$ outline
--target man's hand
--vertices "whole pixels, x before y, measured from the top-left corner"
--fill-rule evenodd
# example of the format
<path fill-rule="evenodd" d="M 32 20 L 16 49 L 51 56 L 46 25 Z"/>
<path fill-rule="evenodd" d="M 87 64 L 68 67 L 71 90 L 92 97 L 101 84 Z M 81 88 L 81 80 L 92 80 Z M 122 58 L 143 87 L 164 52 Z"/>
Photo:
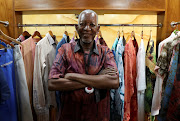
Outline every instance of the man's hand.
<path fill-rule="evenodd" d="M 106 68 L 100 71 L 98 75 L 103 75 L 107 74 L 112 76 L 117 75 L 118 71 L 117 72 L 115 68 L 111 68 L 109 67 L 107 68 Z"/>

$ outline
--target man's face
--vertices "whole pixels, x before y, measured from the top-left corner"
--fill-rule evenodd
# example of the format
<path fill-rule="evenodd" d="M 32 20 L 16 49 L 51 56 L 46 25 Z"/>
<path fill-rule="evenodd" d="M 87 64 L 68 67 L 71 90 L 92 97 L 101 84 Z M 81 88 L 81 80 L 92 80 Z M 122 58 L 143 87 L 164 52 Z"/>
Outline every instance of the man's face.
<path fill-rule="evenodd" d="M 99 29 L 99 26 L 97 24 L 97 20 L 96 16 L 97 17 L 95 13 L 84 13 L 86 12 L 82 13 L 80 17 L 78 26 L 76 26 L 76 28 L 82 42 L 87 44 L 92 42 L 93 41 L 95 36 Z"/>

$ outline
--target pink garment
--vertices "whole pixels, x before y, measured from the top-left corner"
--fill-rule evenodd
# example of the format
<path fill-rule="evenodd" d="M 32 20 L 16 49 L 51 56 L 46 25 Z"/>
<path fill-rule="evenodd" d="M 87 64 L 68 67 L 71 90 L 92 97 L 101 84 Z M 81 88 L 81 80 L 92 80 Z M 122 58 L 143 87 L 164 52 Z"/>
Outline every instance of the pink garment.
<path fill-rule="evenodd" d="M 74 36 L 69 43 L 75 42 Z"/>
<path fill-rule="evenodd" d="M 41 39 L 37 38 L 34 38 L 30 37 L 29 38 L 22 42 L 21 50 L 23 58 L 25 68 L 26 76 L 27 83 L 29 91 L 30 102 L 32 106 L 32 92 L 33 84 L 32 86 L 33 82 L 33 76 L 34 66 L 35 50 L 35 46 L 36 46 L 35 42 L 37 42 Z"/>

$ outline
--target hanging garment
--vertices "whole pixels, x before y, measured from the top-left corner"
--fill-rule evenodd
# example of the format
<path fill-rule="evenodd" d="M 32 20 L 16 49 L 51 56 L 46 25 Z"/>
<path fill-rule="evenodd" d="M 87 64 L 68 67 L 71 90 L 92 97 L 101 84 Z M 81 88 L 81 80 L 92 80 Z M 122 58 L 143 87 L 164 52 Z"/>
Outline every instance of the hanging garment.
<path fill-rule="evenodd" d="M 37 116 L 37 121 L 49 121 L 49 110 L 51 106 L 55 107 L 56 109 L 56 105 L 55 92 L 53 91 L 49 91 L 48 88 L 48 75 L 55 57 L 56 49 L 56 44 L 55 42 L 49 33 L 47 33 L 45 37 L 38 42 L 36 46 L 35 57 L 34 66 L 33 85 L 33 102 L 34 106 Z"/>
<path fill-rule="evenodd" d="M 113 120 L 115 115 L 117 111 L 115 111 L 115 89 L 111 89 L 110 92 L 110 112 L 111 116 L 110 114 L 111 118 L 111 121 Z M 116 59 L 115 55 L 116 57 L 115 51 L 116 53 L 116 49 L 118 42 L 118 38 L 116 38 L 113 44 L 112 49 L 111 49 L 114 56 L 115 61 L 116 60 L 115 57 Z M 116 65 L 117 65 L 117 64 L 116 63 Z"/>
<path fill-rule="evenodd" d="M 161 99 L 162 99 L 161 96 L 162 89 L 163 79 L 159 76 L 161 75 L 156 75 L 156 79 L 154 91 L 153 96 L 151 111 L 151 115 L 154 116 L 159 114 Z M 165 45 L 165 43 L 172 41 L 173 41 L 173 40 L 176 36 L 174 33 L 174 31 L 170 36 L 161 42 L 159 43 L 158 50 L 158 57 L 159 57 L 164 45 Z"/>
<path fill-rule="evenodd" d="M 144 121 L 144 114 L 145 116 L 144 111 L 144 95 L 146 87 L 146 83 L 145 78 L 146 78 L 145 73 L 145 51 L 143 39 L 141 39 L 141 41 L 139 49 L 137 55 L 136 61 L 137 75 L 136 79 L 137 89 L 138 105 L 138 121 Z"/>
<path fill-rule="evenodd" d="M 179 119 L 180 113 L 180 92 L 179 94 L 180 90 L 180 50 L 178 53 L 178 64 L 176 73 L 174 82 L 171 95 L 169 102 L 168 111 L 166 117 L 166 121 L 179 121 L 180 117 Z M 172 65 L 171 69 L 173 67 L 173 63 Z"/>
<path fill-rule="evenodd" d="M 8 83 L 5 77 L 2 69 L 0 67 L 0 104 L 3 104 L 6 100 L 10 98 L 10 90 L 8 84 Z"/>
<path fill-rule="evenodd" d="M 25 36 L 25 37 L 21 34 L 16 40 L 20 42 L 22 42 L 29 38 L 31 36 Z"/>
<path fill-rule="evenodd" d="M 6 81 L 7 79 L 8 86 L 10 90 L 10 98 L 9 98 L 5 101 L 0 104 L 0 120 L 3 121 L 18 121 L 17 109 L 16 92 L 16 85 L 15 74 L 14 76 L 15 72 L 14 68 L 13 51 L 13 49 L 7 49 L 7 53 L 4 49 L 1 49 L 0 52 L 0 67 L 3 72 L 3 74 L 5 78 Z"/>
<path fill-rule="evenodd" d="M 108 46 L 107 45 L 104 39 L 102 37 L 100 38 L 99 39 L 99 43 L 104 46 Z"/>
<path fill-rule="evenodd" d="M 32 97 L 33 97 L 32 93 L 33 89 L 32 91 L 33 85 L 33 76 L 34 66 L 35 50 L 36 45 L 35 42 L 37 42 L 41 39 L 37 38 L 32 38 L 32 35 L 31 37 L 22 42 L 21 51 L 23 58 L 24 64 L 26 75 L 26 79 L 29 92 L 30 102 L 32 107 L 33 107 L 32 104 Z"/>
<path fill-rule="evenodd" d="M 18 121 L 33 121 L 33 119 L 31 107 L 29 97 L 28 87 L 27 84 L 25 72 L 24 64 L 22 56 L 20 49 L 20 46 L 19 45 L 15 45 L 14 50 L 13 48 L 14 58 L 15 71 L 16 85 L 16 90 L 17 100 L 18 116 Z"/>
<path fill-rule="evenodd" d="M 124 111 L 124 73 L 123 58 L 124 48 L 123 43 L 123 39 L 121 36 L 120 38 L 117 45 L 116 56 L 115 54 L 116 58 L 116 63 L 118 68 L 119 76 L 119 83 L 120 85 L 118 89 L 115 89 L 114 105 L 114 115 L 113 113 L 111 114 L 113 119 L 111 120 L 114 121 L 123 121 Z"/>
<path fill-rule="evenodd" d="M 148 43 L 146 53 L 146 83 L 147 87 L 145 91 L 145 105 L 144 109 L 145 111 L 146 117 L 145 119 L 149 121 L 153 121 L 154 119 L 155 118 L 151 116 L 151 111 L 152 101 L 154 88 L 156 79 L 156 74 L 155 76 L 154 70 L 156 63 L 156 56 L 154 48 L 154 40 L 149 40 Z"/>
<path fill-rule="evenodd" d="M 172 41 L 165 44 L 162 50 L 161 54 L 158 59 L 157 64 L 156 68 L 155 66 L 155 71 L 156 71 L 158 75 L 160 75 L 163 80 L 162 89 L 162 94 L 161 94 L 163 97 L 164 88 L 165 90 L 165 85 L 167 80 L 167 76 L 171 67 L 172 64 L 170 62 L 173 54 L 173 50 L 174 46 L 176 46 L 179 42 L 180 44 L 180 36 L 176 38 Z"/>
<path fill-rule="evenodd" d="M 167 112 L 170 98 L 171 96 L 172 88 L 173 90 L 174 81 L 176 73 L 178 61 L 179 45 L 177 45 L 175 51 L 174 57 L 172 59 L 172 64 L 168 77 L 166 84 L 165 90 L 162 101 L 161 102 L 161 107 L 160 112 L 158 117 L 158 121 L 165 121 L 166 119 Z"/>
<path fill-rule="evenodd" d="M 65 35 L 67 34 L 63 34 L 63 38 L 61 40 L 57 45 L 56 50 L 56 56 L 58 52 L 58 50 L 63 44 L 68 43 L 68 36 Z"/>
<path fill-rule="evenodd" d="M 123 120 L 125 121 L 129 121 L 129 120 L 133 121 L 137 121 L 138 120 L 137 117 L 138 113 L 137 112 L 137 97 L 136 80 L 136 74 L 137 76 L 136 67 L 136 55 L 138 48 L 138 46 L 137 41 L 133 40 L 130 37 L 130 39 L 125 46 L 124 57 L 125 66 L 124 67 L 125 87 L 124 102 L 124 115 Z"/>
<path fill-rule="evenodd" d="M 69 43 L 75 42 L 75 40 L 73 36 L 71 40 Z"/>

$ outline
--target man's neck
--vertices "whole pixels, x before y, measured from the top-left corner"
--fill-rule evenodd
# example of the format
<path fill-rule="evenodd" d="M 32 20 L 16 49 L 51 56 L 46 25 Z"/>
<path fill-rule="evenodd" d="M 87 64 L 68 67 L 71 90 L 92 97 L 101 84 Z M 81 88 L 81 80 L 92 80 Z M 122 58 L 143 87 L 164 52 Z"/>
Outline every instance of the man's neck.
<path fill-rule="evenodd" d="M 80 39 L 80 44 L 84 52 L 85 51 L 90 51 L 93 46 L 94 42 L 93 40 L 91 43 L 83 43 Z"/>

